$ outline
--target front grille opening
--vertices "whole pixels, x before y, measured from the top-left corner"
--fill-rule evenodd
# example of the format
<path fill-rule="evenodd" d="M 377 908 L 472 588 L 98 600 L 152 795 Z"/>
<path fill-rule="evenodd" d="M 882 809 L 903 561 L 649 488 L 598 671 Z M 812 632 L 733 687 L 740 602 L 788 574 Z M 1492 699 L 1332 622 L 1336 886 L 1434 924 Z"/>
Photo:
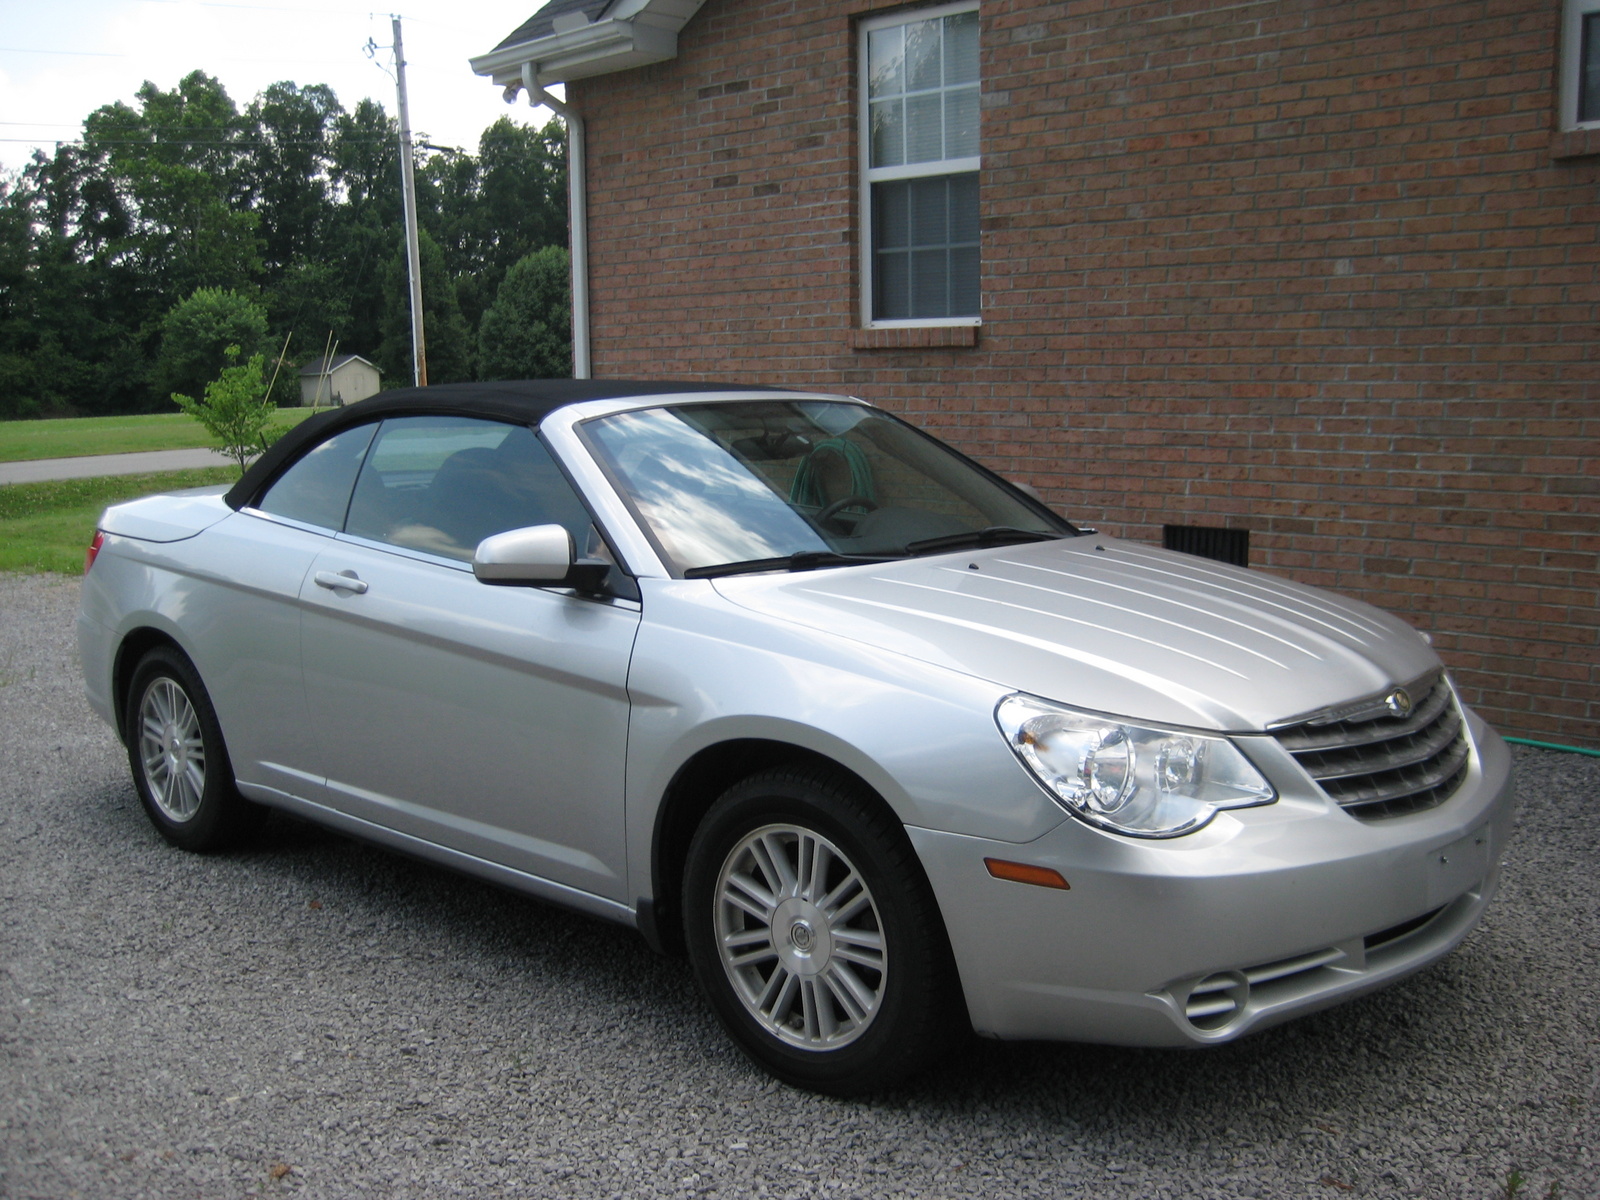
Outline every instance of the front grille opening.
<path fill-rule="evenodd" d="M 1240 567 L 1247 567 L 1249 554 L 1249 530 L 1200 526 L 1163 525 L 1163 547 Z"/>
<path fill-rule="evenodd" d="M 1369 951 L 1397 942 L 1429 924 L 1444 910 L 1442 906 L 1410 920 L 1381 931 L 1368 935 L 1364 939 L 1364 948 Z"/>
<path fill-rule="evenodd" d="M 1400 816 L 1433 808 L 1451 797 L 1466 779 L 1471 757 L 1464 724 L 1447 681 L 1441 674 L 1408 714 L 1362 714 L 1344 719 L 1314 719 L 1275 732 L 1276 737 L 1330 798 L 1358 819 L 1373 820 Z"/>
<path fill-rule="evenodd" d="M 1214 971 L 1186 988 L 1181 982 L 1168 986 L 1167 995 L 1181 1002 L 1186 1018 L 1195 1029 L 1210 1033 L 1220 1033 L 1244 1018 L 1247 1013 L 1304 1000 L 1356 982 L 1369 970 L 1385 968 L 1435 949 L 1461 927 L 1462 915 L 1481 901 L 1470 892 L 1447 904 L 1395 925 L 1324 948 L 1246 968 Z"/>

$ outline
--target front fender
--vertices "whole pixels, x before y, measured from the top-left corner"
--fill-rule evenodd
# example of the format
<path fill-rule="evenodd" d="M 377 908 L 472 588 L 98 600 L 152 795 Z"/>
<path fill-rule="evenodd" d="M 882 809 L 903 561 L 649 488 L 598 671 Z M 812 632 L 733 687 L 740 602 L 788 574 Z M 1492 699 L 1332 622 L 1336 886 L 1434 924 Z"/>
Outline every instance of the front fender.
<path fill-rule="evenodd" d="M 628 678 L 632 708 L 628 752 L 627 814 L 633 895 L 651 896 L 649 867 L 658 809 L 677 772 L 700 752 L 728 741 L 755 739 L 792 745 L 836 762 L 873 787 L 904 824 L 1008 842 L 1030 842 L 1067 818 L 1016 762 L 991 716 L 1005 690 L 994 683 L 731 606 L 702 581 L 645 581 L 644 614 Z"/>

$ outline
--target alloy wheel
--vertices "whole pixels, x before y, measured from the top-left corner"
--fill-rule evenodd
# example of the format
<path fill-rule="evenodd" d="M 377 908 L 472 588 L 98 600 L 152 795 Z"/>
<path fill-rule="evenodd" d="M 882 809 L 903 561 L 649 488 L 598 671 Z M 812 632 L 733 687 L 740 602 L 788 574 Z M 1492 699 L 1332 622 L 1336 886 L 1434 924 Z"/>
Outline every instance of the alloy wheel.
<path fill-rule="evenodd" d="M 810 829 L 791 824 L 771 824 L 752 831 L 731 849 L 720 872 L 715 895 L 715 927 L 722 965 L 748 1013 L 771 1034 L 790 1046 L 813 1051 L 832 1050 L 849 1044 L 864 1034 L 880 1010 L 888 977 L 888 953 L 878 907 L 862 875 L 834 843 Z"/>
<path fill-rule="evenodd" d="M 163 815 L 175 822 L 185 822 L 194 817 L 200 806 L 205 787 L 206 756 L 204 738 L 198 713 L 183 689 L 173 679 L 163 676 L 152 681 L 142 697 L 139 710 L 140 756 L 151 798 Z"/>

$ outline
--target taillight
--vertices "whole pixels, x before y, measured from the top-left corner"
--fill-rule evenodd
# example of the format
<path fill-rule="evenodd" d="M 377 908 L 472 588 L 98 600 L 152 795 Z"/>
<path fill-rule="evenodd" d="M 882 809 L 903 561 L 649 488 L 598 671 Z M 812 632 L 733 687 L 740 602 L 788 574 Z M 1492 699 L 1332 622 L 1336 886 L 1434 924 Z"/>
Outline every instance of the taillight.
<path fill-rule="evenodd" d="M 102 531 L 96 530 L 95 534 L 86 551 L 85 564 L 85 575 L 91 569 L 106 537 Z"/>

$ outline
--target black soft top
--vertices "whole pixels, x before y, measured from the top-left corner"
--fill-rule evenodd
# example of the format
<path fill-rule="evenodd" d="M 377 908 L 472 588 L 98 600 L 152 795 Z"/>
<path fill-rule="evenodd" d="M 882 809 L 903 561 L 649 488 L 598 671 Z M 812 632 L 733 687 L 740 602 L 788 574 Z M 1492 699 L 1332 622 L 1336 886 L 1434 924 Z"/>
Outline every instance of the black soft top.
<path fill-rule="evenodd" d="M 252 502 L 269 483 L 304 450 L 339 430 L 394 415 L 448 415 L 503 420 L 534 427 L 551 412 L 566 405 L 594 400 L 707 392 L 770 392 L 784 389 L 739 385 L 673 381 L 551 379 L 547 380 L 457 383 L 385 391 L 360 402 L 313 416 L 286 432 L 257 459 L 223 498 L 236 511 Z"/>

